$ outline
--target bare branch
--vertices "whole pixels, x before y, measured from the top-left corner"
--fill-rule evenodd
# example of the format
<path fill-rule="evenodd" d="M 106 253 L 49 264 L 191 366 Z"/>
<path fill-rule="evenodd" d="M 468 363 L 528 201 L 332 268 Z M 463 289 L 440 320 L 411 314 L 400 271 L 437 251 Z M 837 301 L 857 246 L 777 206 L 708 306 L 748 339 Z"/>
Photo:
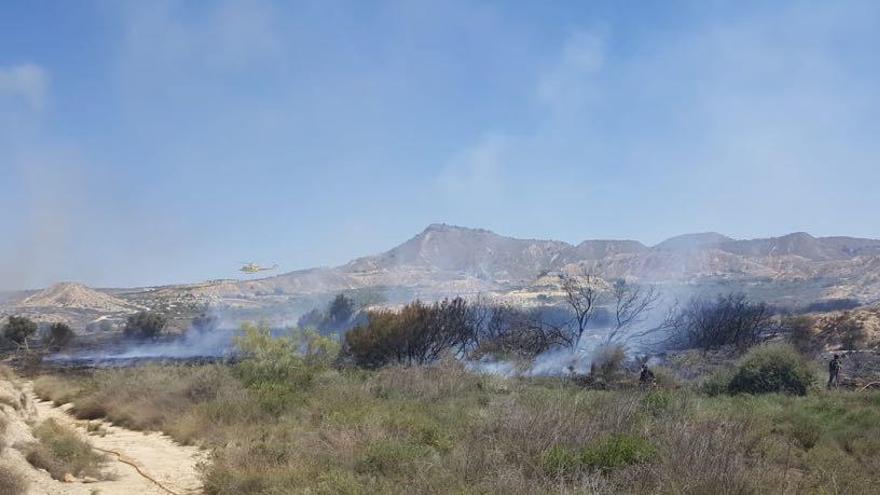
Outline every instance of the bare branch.
<path fill-rule="evenodd" d="M 564 337 L 565 343 L 573 349 L 577 349 L 583 335 L 587 329 L 594 314 L 599 292 L 597 287 L 600 279 L 590 272 L 585 271 L 579 276 L 563 275 L 562 288 L 565 294 L 564 298 L 566 303 L 574 313 L 574 321 L 571 329 Z"/>

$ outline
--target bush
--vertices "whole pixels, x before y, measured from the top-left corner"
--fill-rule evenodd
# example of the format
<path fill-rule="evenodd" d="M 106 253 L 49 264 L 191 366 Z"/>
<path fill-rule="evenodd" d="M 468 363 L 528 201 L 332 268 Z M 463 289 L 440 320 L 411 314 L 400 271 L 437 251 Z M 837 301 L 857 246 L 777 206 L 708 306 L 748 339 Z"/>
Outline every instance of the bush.
<path fill-rule="evenodd" d="M 730 384 L 733 377 L 736 372 L 735 368 L 729 367 L 718 369 L 711 374 L 701 383 L 701 388 L 703 392 L 710 396 L 714 396 L 726 394 L 728 393 Z"/>
<path fill-rule="evenodd" d="M 787 393 L 799 395 L 804 395 L 816 379 L 804 358 L 793 348 L 787 345 L 769 345 L 752 350 L 741 360 L 728 386 L 728 392 L 732 394 L 743 393 L 757 394 L 764 393 Z"/>
<path fill-rule="evenodd" d="M 68 324 L 58 322 L 60 323 L 53 323 L 49 328 L 48 333 L 45 338 L 45 342 L 48 348 L 53 351 L 59 351 L 67 347 L 74 338 L 75 334 Z"/>
<path fill-rule="evenodd" d="M 27 347 L 27 339 L 34 335 L 37 331 L 38 327 L 36 323 L 26 317 L 10 316 L 7 322 L 3 328 L 3 335 L 5 339 L 19 346 Z"/>
<path fill-rule="evenodd" d="M 148 311 L 144 311 L 128 317 L 124 329 L 124 335 L 129 338 L 140 339 L 154 339 L 158 337 L 164 329 L 167 323 L 167 319 L 163 314 Z"/>
<path fill-rule="evenodd" d="M 299 342 L 292 336 L 274 338 L 266 325 L 246 324 L 242 325 L 242 334 L 234 339 L 242 359 L 235 367 L 236 374 L 245 386 L 256 394 L 257 398 L 264 410 L 275 413 L 282 411 L 286 406 L 298 398 L 298 392 L 311 384 L 315 372 L 299 355 Z"/>
<path fill-rule="evenodd" d="M 76 433 L 52 419 L 48 419 L 35 428 L 34 432 L 37 442 L 28 446 L 25 457 L 33 466 L 48 471 L 55 480 L 63 480 L 66 474 L 71 474 L 75 476 L 85 476 L 100 477 L 100 468 L 106 457 L 95 452 L 89 444 L 78 437 Z"/>
<path fill-rule="evenodd" d="M 311 329 L 295 330 L 291 336 L 306 365 L 318 369 L 324 369 L 330 367 L 338 357 L 340 346 L 339 342 L 334 338 L 322 335 Z"/>
<path fill-rule="evenodd" d="M 345 335 L 346 356 L 351 358 L 356 365 L 366 367 L 380 367 L 390 363 L 413 365 L 422 365 L 434 362 L 446 352 L 465 346 L 473 337 L 473 328 L 467 303 L 462 298 L 455 298 L 430 305 L 416 301 L 405 306 L 400 312 L 380 311 L 367 313 L 367 324 L 355 327 Z"/>

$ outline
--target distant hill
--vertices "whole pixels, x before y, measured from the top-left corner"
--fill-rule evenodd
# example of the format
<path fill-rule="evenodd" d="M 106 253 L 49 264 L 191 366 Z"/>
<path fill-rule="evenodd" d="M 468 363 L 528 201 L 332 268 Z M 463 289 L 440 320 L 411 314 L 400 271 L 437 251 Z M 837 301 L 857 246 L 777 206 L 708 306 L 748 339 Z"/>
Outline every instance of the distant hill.
<path fill-rule="evenodd" d="M 105 313 L 122 313 L 134 311 L 136 307 L 124 300 L 99 292 L 84 285 L 66 282 L 56 284 L 29 297 L 18 303 L 18 307 L 31 308 L 61 308 L 73 310 L 88 310 Z"/>
<path fill-rule="evenodd" d="M 358 259 L 340 267 L 341 271 L 352 273 L 366 273 L 378 271 L 394 271 L 404 267 L 420 268 L 438 272 L 456 272 L 493 282 L 519 281 L 532 278 L 539 272 L 553 268 L 555 262 L 562 259 L 562 255 L 573 248 L 569 244 L 557 241 L 529 240 L 504 237 L 487 230 L 463 228 L 441 224 L 433 224 L 411 239 L 385 253 Z"/>
<path fill-rule="evenodd" d="M 712 232 L 707 233 L 701 233 L 680 235 L 666 240 L 654 246 L 654 250 L 671 251 L 692 250 L 703 249 L 711 247 L 716 247 L 720 244 L 733 241 L 733 239 L 718 233 Z"/>

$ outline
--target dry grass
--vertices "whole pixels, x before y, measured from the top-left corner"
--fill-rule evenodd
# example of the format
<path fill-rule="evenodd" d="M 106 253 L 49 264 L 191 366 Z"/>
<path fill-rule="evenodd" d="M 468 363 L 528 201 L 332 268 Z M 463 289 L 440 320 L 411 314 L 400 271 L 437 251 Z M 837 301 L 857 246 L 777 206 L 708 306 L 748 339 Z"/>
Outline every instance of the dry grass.
<path fill-rule="evenodd" d="M 3 441 L 7 429 L 9 425 L 9 420 L 5 413 L 0 412 L 0 452 L 5 445 Z"/>
<path fill-rule="evenodd" d="M 731 494 L 816 492 L 821 493 L 869 493 L 880 479 L 880 395 L 825 393 L 804 397 L 770 396 L 708 397 L 691 389 L 607 391 L 585 390 L 560 380 L 505 379 L 471 374 L 453 362 L 430 368 L 387 368 L 376 371 L 319 371 L 301 389 L 279 388 L 271 382 L 241 378 L 240 371 L 223 366 L 165 367 L 101 371 L 70 384 L 66 378 L 52 383 L 76 387 L 75 411 L 90 418 L 100 414 L 127 426 L 163 430 L 183 441 L 196 441 L 213 448 L 212 463 L 203 469 L 207 494 L 287 493 L 292 485 L 311 493 L 606 493 Z"/>
<path fill-rule="evenodd" d="M 49 419 L 37 426 L 33 432 L 37 441 L 25 447 L 25 457 L 34 467 L 47 470 L 55 480 L 64 480 L 66 474 L 77 476 L 90 476 L 96 478 L 101 476 L 100 469 L 106 458 L 93 450 L 90 444 L 80 438 L 75 432 L 51 419 Z"/>
<path fill-rule="evenodd" d="M 17 383 L 17 378 L 14 372 L 10 367 L 6 365 L 0 364 L 0 379 L 2 379 L 10 382 Z"/>
<path fill-rule="evenodd" d="M 73 412 L 78 418 L 88 420 L 105 418 L 116 424 L 135 429 L 165 431 L 184 443 L 190 444 L 199 439 L 210 441 L 217 426 L 230 419 L 245 421 L 248 407 L 243 387 L 232 377 L 228 368 L 221 366 L 201 366 L 197 367 L 152 367 L 97 371 L 87 379 L 49 376 L 41 377 L 35 381 L 34 392 L 40 397 L 58 404 L 74 402 Z"/>
<path fill-rule="evenodd" d="M 0 465 L 0 495 L 19 495 L 26 493 L 28 485 L 27 481 L 22 474 L 10 466 L 4 465 Z"/>
<path fill-rule="evenodd" d="M 35 393 L 42 399 L 51 401 L 54 405 L 59 406 L 71 402 L 74 397 L 81 395 L 83 391 L 81 387 L 77 386 L 75 381 L 64 379 L 55 376 L 47 375 L 36 378 L 33 382 L 33 388 Z"/>

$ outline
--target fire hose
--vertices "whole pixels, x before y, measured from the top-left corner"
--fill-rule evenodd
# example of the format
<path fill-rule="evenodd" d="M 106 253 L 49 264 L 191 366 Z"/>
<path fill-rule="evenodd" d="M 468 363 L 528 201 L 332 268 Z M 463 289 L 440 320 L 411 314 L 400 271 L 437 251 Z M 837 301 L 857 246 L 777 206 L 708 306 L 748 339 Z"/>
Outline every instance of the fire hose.
<path fill-rule="evenodd" d="M 172 495 L 183 495 L 183 494 L 173 491 L 162 483 L 141 470 L 141 469 L 137 464 L 130 460 L 120 452 L 104 449 L 97 447 L 93 447 L 95 450 L 116 456 L 119 461 L 133 467 L 139 475 L 153 483 L 161 489 Z"/>

